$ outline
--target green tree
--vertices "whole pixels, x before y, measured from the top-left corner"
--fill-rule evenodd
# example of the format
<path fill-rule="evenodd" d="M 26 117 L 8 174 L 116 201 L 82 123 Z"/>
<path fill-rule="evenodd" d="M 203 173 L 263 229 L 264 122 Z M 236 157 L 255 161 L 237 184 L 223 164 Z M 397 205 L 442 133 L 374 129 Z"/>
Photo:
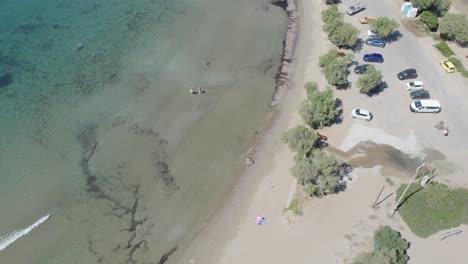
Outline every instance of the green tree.
<path fill-rule="evenodd" d="M 331 49 L 329 52 L 319 57 L 319 65 L 322 69 L 323 68 L 328 65 L 333 61 L 337 59 L 339 57 L 338 50 L 336 49 Z"/>
<path fill-rule="evenodd" d="M 439 31 L 442 38 L 449 40 L 455 40 L 459 44 L 463 46 L 468 42 L 468 19 L 466 14 L 453 14 L 449 13 L 440 19 L 439 26 Z"/>
<path fill-rule="evenodd" d="M 347 76 L 348 72 L 347 68 L 348 64 L 348 60 L 343 59 L 339 58 L 341 59 L 336 59 L 332 61 L 322 69 L 323 74 L 324 72 L 325 77 L 330 85 L 337 86 L 344 86 L 348 84 Z"/>
<path fill-rule="evenodd" d="M 413 5 L 419 9 L 420 11 L 424 11 L 427 10 L 437 14 L 437 15 L 442 16 L 450 9 L 451 4 L 451 0 L 412 0 Z"/>
<path fill-rule="evenodd" d="M 377 249 L 384 248 L 395 250 L 397 254 L 398 258 L 397 262 L 394 264 L 405 264 L 410 258 L 406 255 L 406 251 L 409 246 L 409 242 L 402 237 L 398 231 L 394 230 L 388 226 L 384 226 L 375 231 L 374 238 L 375 246 Z"/>
<path fill-rule="evenodd" d="M 399 23 L 394 19 L 393 19 L 386 17 L 381 17 L 369 21 L 369 23 L 371 31 L 375 32 L 379 37 L 384 38 L 388 38 L 391 34 L 395 32 L 399 26 Z"/>
<path fill-rule="evenodd" d="M 340 25 L 332 32 L 329 32 L 329 40 L 338 47 L 343 48 L 349 48 L 356 44 L 356 40 L 357 42 L 359 32 L 357 28 L 356 28 L 352 25 L 348 23 L 344 23 Z"/>
<path fill-rule="evenodd" d="M 401 236 L 399 232 L 390 228 L 389 226 L 384 226 L 376 230 L 374 234 L 374 250 L 371 252 L 361 254 L 353 260 L 353 264 L 405 264 L 408 262 L 409 258 L 406 251 L 409 246 L 409 242 L 403 238 Z"/>
<path fill-rule="evenodd" d="M 420 16 L 421 21 L 423 21 L 432 32 L 437 31 L 438 25 L 438 19 L 436 15 L 429 11 L 424 11 L 420 14 L 419 18 Z"/>
<path fill-rule="evenodd" d="M 381 72 L 377 70 L 374 66 L 370 65 L 364 74 L 360 76 L 357 82 L 357 85 L 360 90 L 361 93 L 370 94 L 376 89 L 381 82 L 383 76 Z"/>
<path fill-rule="evenodd" d="M 335 33 L 339 28 L 343 26 L 344 23 L 343 18 L 339 17 L 337 17 L 332 19 L 327 23 L 325 23 L 323 27 L 323 31 L 329 35 Z"/>
<path fill-rule="evenodd" d="M 333 155 L 316 149 L 312 151 L 309 156 L 303 156 L 297 155 L 295 159 L 295 164 L 291 170 L 292 173 L 304 187 L 305 192 L 310 195 L 320 197 L 329 194 L 338 192 L 342 185 L 340 182 L 340 175 L 342 174 L 343 162 Z"/>
<path fill-rule="evenodd" d="M 451 0 L 436 0 L 435 2 L 434 9 L 433 11 L 440 16 L 444 16 L 449 10 L 451 6 Z"/>
<path fill-rule="evenodd" d="M 296 152 L 300 155 L 306 155 L 316 147 L 319 138 L 318 135 L 303 125 L 299 125 L 289 130 L 282 135 L 282 140 L 289 146 L 291 150 Z"/>
<path fill-rule="evenodd" d="M 307 98 L 301 105 L 299 111 L 301 116 L 306 124 L 313 128 L 318 128 L 324 126 L 329 126 L 337 118 L 339 113 L 336 105 L 336 99 L 333 98 L 333 92 L 329 87 L 323 91 L 319 91 L 317 87 L 310 87 L 306 86 L 307 92 Z"/>
<path fill-rule="evenodd" d="M 336 18 L 339 18 L 341 21 L 343 18 L 343 14 L 339 12 L 337 6 L 335 5 L 333 5 L 328 8 L 322 11 L 321 13 L 322 21 L 326 24 L 330 23 L 330 22 Z"/>

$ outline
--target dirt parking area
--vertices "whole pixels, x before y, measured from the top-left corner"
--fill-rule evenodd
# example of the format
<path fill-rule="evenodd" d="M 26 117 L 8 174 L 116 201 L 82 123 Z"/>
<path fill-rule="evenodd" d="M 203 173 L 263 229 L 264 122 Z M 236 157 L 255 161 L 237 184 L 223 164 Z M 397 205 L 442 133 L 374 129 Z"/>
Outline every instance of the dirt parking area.
<path fill-rule="evenodd" d="M 367 53 L 379 53 L 383 55 L 385 62 L 372 64 L 383 73 L 383 80 L 386 84 L 386 88 L 372 96 L 361 94 L 355 84 L 359 76 L 353 73 L 354 65 L 350 69 L 350 76 L 351 88 L 344 90 L 337 90 L 334 95 L 343 101 L 343 121 L 341 125 L 328 128 L 326 133 L 345 139 L 340 142 L 336 142 L 329 136 L 332 147 L 337 147 L 343 150 L 349 149 L 360 142 L 369 141 L 384 145 L 388 144 L 412 157 L 419 157 L 421 161 L 428 160 L 452 168 L 439 174 L 439 180 L 455 185 L 468 187 L 468 178 L 465 173 L 468 167 L 465 161 L 468 159 L 468 95 L 468 81 L 458 73 L 450 74 L 445 73 L 438 63 L 444 58 L 433 46 L 435 42 L 429 37 L 416 36 L 407 30 L 404 26 L 400 26 L 397 39 L 387 44 L 385 48 L 380 48 L 363 45 L 361 50 L 355 53 L 355 59 L 359 64 L 363 63 L 362 56 Z M 435 114 L 412 113 L 409 109 L 409 105 L 413 101 L 404 87 L 405 83 L 412 80 L 400 81 L 397 77 L 397 72 L 408 68 L 416 68 L 419 76 L 415 79 L 424 82 L 425 89 L 429 91 L 432 99 L 439 100 L 442 106 L 442 112 Z M 351 23 L 361 31 L 360 36 L 364 41 L 367 37 L 368 25 L 359 24 L 359 17 L 370 16 L 380 17 L 385 16 L 397 19 L 401 25 L 402 16 L 396 1 L 380 1 L 364 0 L 360 2 L 366 6 L 365 10 L 353 16 L 345 15 L 345 21 Z M 353 120 L 350 113 L 353 108 L 362 108 L 370 110 L 374 117 L 372 121 Z M 353 3 L 344 3 L 339 5 L 339 9 L 344 13 L 346 8 Z M 449 128 L 449 135 L 444 137 L 442 128 Z"/>

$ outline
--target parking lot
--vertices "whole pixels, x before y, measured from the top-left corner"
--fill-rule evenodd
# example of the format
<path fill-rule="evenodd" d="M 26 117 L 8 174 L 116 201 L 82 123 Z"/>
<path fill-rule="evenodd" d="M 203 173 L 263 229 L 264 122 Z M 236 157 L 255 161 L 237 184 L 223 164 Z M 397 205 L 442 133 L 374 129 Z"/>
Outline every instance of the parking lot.
<path fill-rule="evenodd" d="M 352 16 L 345 15 L 345 9 L 356 2 L 347 2 L 339 5 L 339 10 L 343 12 L 345 21 L 352 24 L 360 30 L 360 36 L 365 42 L 369 25 L 359 23 L 359 18 L 367 16 L 381 17 L 385 16 L 397 19 L 400 23 L 398 40 L 387 43 L 384 48 L 373 47 L 363 44 L 362 50 L 355 52 L 355 60 L 360 64 L 364 63 L 362 58 L 365 53 L 379 53 L 383 55 L 385 61 L 381 63 L 370 63 L 382 72 L 386 87 L 377 94 L 370 97 L 360 93 L 355 84 L 359 76 L 353 73 L 354 66 L 350 67 L 350 74 L 348 78 L 352 84 L 350 89 L 335 91 L 335 96 L 343 101 L 343 126 L 329 128 L 330 133 L 343 134 L 348 145 L 350 140 L 357 142 L 367 140 L 376 140 L 384 134 L 388 137 L 400 139 L 400 147 L 395 145 L 410 154 L 424 156 L 425 148 L 440 151 L 439 159 L 448 161 L 456 164 L 462 168 L 456 173 L 439 177 L 454 184 L 468 186 L 468 178 L 461 171 L 468 169 L 464 162 L 468 157 L 468 141 L 468 90 L 468 79 L 463 78 L 459 73 L 446 73 L 438 63 L 445 58 L 432 46 L 436 42 L 430 37 L 419 37 L 408 31 L 401 22 L 404 18 L 400 11 L 401 1 L 378 1 L 364 0 L 360 2 L 367 8 L 363 11 Z M 422 113 L 414 113 L 409 110 L 409 106 L 412 100 L 404 86 L 409 80 L 400 81 L 397 77 L 397 73 L 408 68 L 415 68 L 418 73 L 418 78 L 412 80 L 422 81 L 433 99 L 440 100 L 442 111 L 436 114 Z M 362 108 L 370 110 L 373 114 L 373 120 L 369 122 L 351 119 L 350 113 L 353 108 Z M 441 121 L 449 130 L 449 136 L 445 137 L 440 129 L 436 127 Z M 347 132 L 355 130 L 359 126 L 360 135 L 354 135 Z M 340 146 L 346 142 L 334 142 L 330 139 L 333 145 Z M 362 127 L 369 128 L 367 132 Z M 380 131 L 378 136 L 375 131 Z"/>

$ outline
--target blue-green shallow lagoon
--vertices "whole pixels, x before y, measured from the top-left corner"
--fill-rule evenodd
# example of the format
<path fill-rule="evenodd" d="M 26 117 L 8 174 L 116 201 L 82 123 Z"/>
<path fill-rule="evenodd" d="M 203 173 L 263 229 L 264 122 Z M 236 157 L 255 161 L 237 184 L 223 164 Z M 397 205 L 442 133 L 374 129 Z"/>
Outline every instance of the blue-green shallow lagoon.
<path fill-rule="evenodd" d="M 231 187 L 256 131 L 263 125 L 270 114 L 269 106 L 287 22 L 283 11 L 264 0 L 114 1 L 49 1 L 1 0 L 0 36 L 0 246 L 44 216 L 51 215 L 47 220 L 0 252 L 0 263 L 158 263 L 162 255 L 176 245 L 183 251 L 182 240 L 192 235 Z M 191 95 L 188 91 L 202 86 L 207 92 L 202 95 Z M 203 62 L 204 58 L 211 62 L 208 67 Z"/>

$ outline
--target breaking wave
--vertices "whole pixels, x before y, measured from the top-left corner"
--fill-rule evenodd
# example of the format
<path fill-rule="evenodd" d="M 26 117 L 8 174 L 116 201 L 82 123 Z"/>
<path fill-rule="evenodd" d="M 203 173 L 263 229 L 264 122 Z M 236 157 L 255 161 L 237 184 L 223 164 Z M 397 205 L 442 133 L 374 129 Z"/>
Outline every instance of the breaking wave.
<path fill-rule="evenodd" d="M 47 215 L 42 217 L 30 226 L 24 229 L 18 230 L 6 235 L 7 236 L 0 237 L 0 251 L 4 250 L 7 247 L 13 243 L 20 238 L 26 235 L 43 223 L 49 219 L 50 215 L 50 214 Z"/>

